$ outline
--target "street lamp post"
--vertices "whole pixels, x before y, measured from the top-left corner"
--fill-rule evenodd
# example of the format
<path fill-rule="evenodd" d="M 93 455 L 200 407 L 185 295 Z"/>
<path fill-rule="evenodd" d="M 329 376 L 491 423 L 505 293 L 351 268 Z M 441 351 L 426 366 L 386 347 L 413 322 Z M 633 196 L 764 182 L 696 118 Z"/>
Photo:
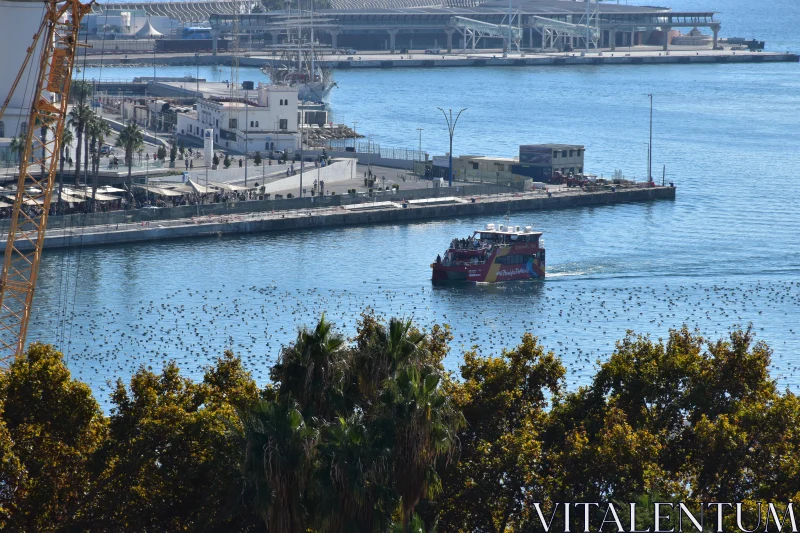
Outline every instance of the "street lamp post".
<path fill-rule="evenodd" d="M 304 111 L 304 100 L 300 102 L 301 109 L 300 118 L 301 116 L 300 124 L 298 125 L 300 132 L 300 153 L 301 157 L 300 164 L 299 197 L 303 198 L 303 182 L 304 160 L 304 156 L 303 133 L 305 120 Z"/>
<path fill-rule="evenodd" d="M 648 182 L 652 182 L 652 149 L 653 127 L 653 93 L 648 94 L 650 101 L 650 130 L 649 135 L 648 158 Z"/>
<path fill-rule="evenodd" d="M 448 127 L 450 146 L 449 159 L 448 186 L 452 188 L 453 174 L 453 166 L 452 162 L 453 156 L 453 138 L 454 132 L 458 119 L 462 112 L 466 110 L 466 108 L 461 109 L 456 116 L 455 120 L 453 120 L 452 109 L 449 109 L 449 115 L 441 108 L 436 108 L 443 112 Z"/>
<path fill-rule="evenodd" d="M 248 118 L 249 120 L 248 111 L 249 108 L 248 103 L 249 95 L 249 91 L 246 90 L 245 93 L 245 163 L 244 184 L 247 188 L 248 174 L 248 160 L 249 138 L 249 125 Z"/>
<path fill-rule="evenodd" d="M 419 132 L 419 145 L 418 154 L 420 161 L 424 160 L 422 158 L 422 134 L 423 128 L 416 128 Z"/>
<path fill-rule="evenodd" d="M 195 53 L 196 63 L 196 97 L 198 98 L 200 97 L 199 84 L 199 59 L 200 55 L 199 53 Z"/>

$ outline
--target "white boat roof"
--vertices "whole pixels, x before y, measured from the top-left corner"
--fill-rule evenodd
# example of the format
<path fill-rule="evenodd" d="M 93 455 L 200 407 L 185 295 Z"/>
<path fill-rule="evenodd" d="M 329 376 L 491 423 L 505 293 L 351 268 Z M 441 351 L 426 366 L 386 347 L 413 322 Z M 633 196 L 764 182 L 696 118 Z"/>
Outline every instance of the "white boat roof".
<path fill-rule="evenodd" d="M 475 233 L 494 235 L 528 235 L 541 236 L 542 232 L 533 231 L 532 226 L 529 225 L 525 226 L 499 224 L 487 224 L 484 228 L 476 231 Z"/>
<path fill-rule="evenodd" d="M 509 235 L 542 235 L 542 232 L 530 231 L 525 231 L 524 229 L 519 231 L 513 230 L 477 230 L 476 233 L 486 234 Z"/>

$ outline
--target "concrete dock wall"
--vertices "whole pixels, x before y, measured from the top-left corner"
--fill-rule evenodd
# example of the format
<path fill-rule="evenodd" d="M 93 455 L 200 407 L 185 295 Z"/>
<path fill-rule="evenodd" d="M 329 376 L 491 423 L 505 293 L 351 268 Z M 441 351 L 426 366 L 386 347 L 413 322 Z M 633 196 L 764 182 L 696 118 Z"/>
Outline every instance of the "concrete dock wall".
<path fill-rule="evenodd" d="M 788 52 L 755 52 L 741 51 L 734 55 L 729 51 L 716 51 L 704 50 L 700 52 L 674 50 L 668 54 L 657 51 L 635 51 L 631 53 L 622 50 L 615 52 L 603 52 L 602 56 L 594 54 L 583 56 L 579 53 L 561 54 L 531 54 L 526 57 L 501 58 L 501 53 L 493 57 L 485 56 L 458 56 L 448 55 L 443 59 L 418 55 L 411 59 L 390 58 L 370 59 L 369 55 L 360 56 L 367 59 L 337 60 L 319 61 L 323 66 L 336 69 L 359 68 L 413 68 L 523 66 L 605 65 L 635 65 L 733 63 L 800 62 L 800 55 Z M 195 66 L 196 62 L 203 64 L 228 65 L 232 59 L 230 55 L 205 55 L 195 58 L 194 54 L 158 54 L 157 61 L 162 64 Z M 129 58 L 115 57 L 113 63 L 121 65 L 153 65 L 153 55 L 141 55 Z M 270 59 L 260 55 L 239 58 L 240 66 L 261 67 Z"/>
<path fill-rule="evenodd" d="M 332 196 L 248 201 L 183 206 L 153 209 L 141 209 L 101 213 L 77 214 L 62 216 L 49 216 L 48 221 L 48 229 L 71 229 L 92 226 L 111 226 L 123 224 L 177 220 L 200 216 L 220 216 L 250 213 L 259 213 L 280 212 L 299 209 L 328 208 L 372 202 L 368 197 L 345 195 Z M 503 194 L 511 191 L 506 187 L 484 184 L 470 184 L 472 185 L 454 187 L 401 190 L 395 193 L 389 192 L 376 194 L 376 201 L 429 198 L 452 196 L 477 196 Z M 0 225 L 0 235 L 7 232 L 8 220 L 1 220 Z"/>
<path fill-rule="evenodd" d="M 477 201 L 463 200 L 447 204 L 402 208 L 349 211 L 344 209 L 304 209 L 291 212 L 265 214 L 261 217 L 208 222 L 197 219 L 187 219 L 181 224 L 160 227 L 156 226 L 129 226 L 125 229 L 118 230 L 84 227 L 65 232 L 59 231 L 45 237 L 45 249 L 69 247 L 92 246 L 183 238 L 278 231 L 392 223 L 407 223 L 428 219 L 504 214 L 508 211 L 531 211 L 659 200 L 674 200 L 676 189 L 672 187 L 619 189 L 615 192 L 603 192 L 555 194 L 551 197 L 542 194 L 532 195 L 481 198 Z"/>

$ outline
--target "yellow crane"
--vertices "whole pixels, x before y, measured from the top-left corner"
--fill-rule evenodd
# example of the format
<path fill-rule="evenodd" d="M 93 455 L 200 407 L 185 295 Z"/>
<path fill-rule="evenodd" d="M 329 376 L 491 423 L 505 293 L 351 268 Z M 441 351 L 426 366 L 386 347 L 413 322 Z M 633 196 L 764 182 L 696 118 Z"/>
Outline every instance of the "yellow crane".
<path fill-rule="evenodd" d="M 16 194 L 10 221 L 0 280 L 0 367 L 5 367 L 15 358 L 23 353 L 50 206 L 58 163 L 62 135 L 66 120 L 68 100 L 77 47 L 81 19 L 91 8 L 92 2 L 85 4 L 77 0 L 42 0 L 45 7 L 43 20 L 11 89 L 13 93 L 36 49 L 38 41 L 42 41 L 32 105 L 22 150 Z M 8 105 L 10 96 L 0 110 L 0 118 Z"/>

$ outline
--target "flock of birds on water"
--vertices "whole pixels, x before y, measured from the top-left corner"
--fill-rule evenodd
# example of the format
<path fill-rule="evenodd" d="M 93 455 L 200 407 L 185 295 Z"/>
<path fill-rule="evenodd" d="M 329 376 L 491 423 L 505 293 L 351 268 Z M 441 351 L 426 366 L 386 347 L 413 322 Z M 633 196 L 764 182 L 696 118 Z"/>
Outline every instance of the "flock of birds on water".
<path fill-rule="evenodd" d="M 428 330 L 435 324 L 449 324 L 454 336 L 446 366 L 456 372 L 463 352 L 474 347 L 483 355 L 493 355 L 517 345 L 526 331 L 536 335 L 545 348 L 560 356 L 567 369 L 567 385 L 572 389 L 590 382 L 599 362 L 606 360 L 629 329 L 655 339 L 667 337 L 669 329 L 687 325 L 709 339 L 725 337 L 735 327 L 752 324 L 758 339 L 766 340 L 774 351 L 772 374 L 780 385 L 800 390 L 800 360 L 796 356 L 800 344 L 794 320 L 800 301 L 800 282 L 765 281 L 726 285 L 642 283 L 638 280 L 614 280 L 602 287 L 574 280 L 569 281 L 523 282 L 466 287 L 421 285 L 417 290 L 396 291 L 379 282 L 365 282 L 347 290 L 315 288 L 284 290 L 273 281 L 265 286 L 239 286 L 230 282 L 211 289 L 177 288 L 156 300 L 129 298 L 112 307 L 98 307 L 80 302 L 57 319 L 53 313 L 34 313 L 34 317 L 52 317 L 32 323 L 28 337 L 54 343 L 64 354 L 75 377 L 89 383 L 102 403 L 118 377 L 126 381 L 140 366 L 158 372 L 168 360 L 175 360 L 184 375 L 201 380 L 204 369 L 228 348 L 240 356 L 258 384 L 268 383 L 269 368 L 283 347 L 295 340 L 299 327 L 312 326 L 323 313 L 345 337 L 353 337 L 361 313 L 369 306 L 379 317 L 411 317 L 418 326 Z M 57 338 L 47 338 L 58 330 L 64 333 Z M 482 304 L 480 309 L 473 304 L 479 296 Z"/>

